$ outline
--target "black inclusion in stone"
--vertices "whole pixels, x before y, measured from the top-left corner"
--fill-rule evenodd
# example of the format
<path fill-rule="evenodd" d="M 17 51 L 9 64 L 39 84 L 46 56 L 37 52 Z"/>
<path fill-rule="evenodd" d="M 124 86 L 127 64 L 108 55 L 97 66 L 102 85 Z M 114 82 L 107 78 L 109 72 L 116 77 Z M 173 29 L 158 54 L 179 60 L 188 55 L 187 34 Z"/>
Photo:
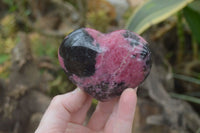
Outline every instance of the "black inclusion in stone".
<path fill-rule="evenodd" d="M 147 66 L 151 67 L 152 63 L 152 62 L 151 58 L 146 61 L 146 66 Z"/>
<path fill-rule="evenodd" d="M 115 83 L 115 86 L 113 90 L 114 90 L 113 94 L 114 92 L 114 95 L 120 96 L 118 95 L 122 95 L 121 94 L 125 88 L 127 88 L 127 86 L 125 84 L 125 82 L 121 82 L 119 83 Z"/>
<path fill-rule="evenodd" d="M 147 45 L 144 45 L 143 48 L 142 52 L 140 54 L 140 58 L 144 60 L 150 53 L 150 51 Z"/>
<path fill-rule="evenodd" d="M 89 86 L 90 87 L 85 87 L 84 90 L 89 94 L 96 98 L 97 100 L 104 101 L 113 97 L 120 96 L 124 89 L 128 88 L 127 87 L 125 84 L 125 82 L 116 83 L 115 81 L 113 88 L 109 88 L 109 83 L 107 81 L 103 81 L 99 83 L 100 84 Z M 97 88 L 101 90 L 98 91 L 96 90 Z"/>
<path fill-rule="evenodd" d="M 140 54 L 141 59 L 145 59 L 148 53 L 144 50 L 142 50 L 142 52 Z"/>
<path fill-rule="evenodd" d="M 83 29 L 79 29 L 69 34 L 65 40 L 63 41 L 59 49 L 59 52 L 61 56 L 64 60 L 64 64 L 68 72 L 68 73 L 77 75 L 77 76 L 81 77 L 85 77 L 92 76 L 95 72 L 95 66 L 96 62 L 95 58 L 96 58 L 98 51 L 99 53 L 99 49 L 98 47 L 93 45 L 93 43 L 94 39 L 88 34 L 86 30 L 82 28 Z"/>
<path fill-rule="evenodd" d="M 124 38 L 129 38 L 130 44 L 131 46 L 135 46 L 136 44 L 136 46 L 140 44 L 139 40 L 140 42 L 140 39 L 137 35 L 130 31 L 127 31 L 123 34 Z"/>
<path fill-rule="evenodd" d="M 147 57 L 146 63 L 145 63 L 147 68 L 151 69 L 152 65 L 152 63 L 151 52 L 148 58 Z"/>

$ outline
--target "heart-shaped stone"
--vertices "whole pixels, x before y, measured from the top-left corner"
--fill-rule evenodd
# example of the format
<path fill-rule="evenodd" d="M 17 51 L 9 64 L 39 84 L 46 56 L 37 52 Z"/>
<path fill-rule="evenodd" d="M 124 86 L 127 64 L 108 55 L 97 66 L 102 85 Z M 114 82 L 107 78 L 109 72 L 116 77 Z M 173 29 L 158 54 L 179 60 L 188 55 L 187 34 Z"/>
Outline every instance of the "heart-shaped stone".
<path fill-rule="evenodd" d="M 124 89 L 129 88 L 134 88 L 144 81 L 144 80 L 148 75 L 150 71 L 151 65 L 151 53 L 148 47 L 147 43 L 143 38 L 136 34 L 130 31 L 126 30 L 120 30 L 112 32 L 107 34 L 103 34 L 95 30 L 88 28 L 83 28 L 74 31 L 67 36 L 62 43 L 59 49 L 58 56 L 61 66 L 65 71 L 71 81 L 90 95 L 98 100 L 102 101 L 106 101 L 112 98 L 120 95 Z"/>

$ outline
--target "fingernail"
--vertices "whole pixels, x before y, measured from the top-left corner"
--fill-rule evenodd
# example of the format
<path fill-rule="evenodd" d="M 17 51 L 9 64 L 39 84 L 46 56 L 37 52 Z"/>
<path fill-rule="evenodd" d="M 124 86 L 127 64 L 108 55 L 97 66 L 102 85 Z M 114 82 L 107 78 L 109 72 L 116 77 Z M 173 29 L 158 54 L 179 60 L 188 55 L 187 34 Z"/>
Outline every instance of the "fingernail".
<path fill-rule="evenodd" d="M 76 93 L 81 90 L 80 89 L 80 88 L 77 88 L 75 89 L 70 93 L 74 94 L 72 93 Z"/>

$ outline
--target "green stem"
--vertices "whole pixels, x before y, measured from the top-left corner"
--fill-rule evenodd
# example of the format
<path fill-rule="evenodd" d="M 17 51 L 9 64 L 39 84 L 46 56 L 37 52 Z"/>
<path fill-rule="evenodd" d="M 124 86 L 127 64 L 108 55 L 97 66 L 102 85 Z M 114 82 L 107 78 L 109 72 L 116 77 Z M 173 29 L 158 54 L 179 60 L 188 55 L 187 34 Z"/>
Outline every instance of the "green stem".
<path fill-rule="evenodd" d="M 198 59 L 198 48 L 199 48 L 195 38 L 194 37 L 193 35 L 192 38 L 192 44 L 193 54 L 193 58 L 194 60 Z"/>
<path fill-rule="evenodd" d="M 87 8 L 88 2 L 88 0 L 76 0 L 80 14 L 81 15 L 80 18 L 81 24 L 80 22 L 80 27 L 85 27 L 86 23 L 86 18 L 87 10 L 88 6 Z"/>
<path fill-rule="evenodd" d="M 178 11 L 177 18 L 177 30 L 178 40 L 178 44 L 177 59 L 178 63 L 182 62 L 184 51 L 184 46 L 185 42 L 184 38 L 183 23 L 182 18 L 183 20 L 183 15 L 181 11 L 179 13 Z"/>

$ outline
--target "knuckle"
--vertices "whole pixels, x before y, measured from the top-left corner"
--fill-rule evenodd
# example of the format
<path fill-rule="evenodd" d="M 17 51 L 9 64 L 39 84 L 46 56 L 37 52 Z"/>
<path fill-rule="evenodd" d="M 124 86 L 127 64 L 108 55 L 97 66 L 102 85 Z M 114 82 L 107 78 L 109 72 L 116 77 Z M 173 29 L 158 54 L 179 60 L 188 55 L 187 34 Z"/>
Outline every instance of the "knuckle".
<path fill-rule="evenodd" d="M 60 104 L 62 100 L 61 101 L 62 97 L 61 95 L 56 95 L 58 96 L 54 96 L 51 102 L 51 105 L 54 106 L 59 105 Z"/>

